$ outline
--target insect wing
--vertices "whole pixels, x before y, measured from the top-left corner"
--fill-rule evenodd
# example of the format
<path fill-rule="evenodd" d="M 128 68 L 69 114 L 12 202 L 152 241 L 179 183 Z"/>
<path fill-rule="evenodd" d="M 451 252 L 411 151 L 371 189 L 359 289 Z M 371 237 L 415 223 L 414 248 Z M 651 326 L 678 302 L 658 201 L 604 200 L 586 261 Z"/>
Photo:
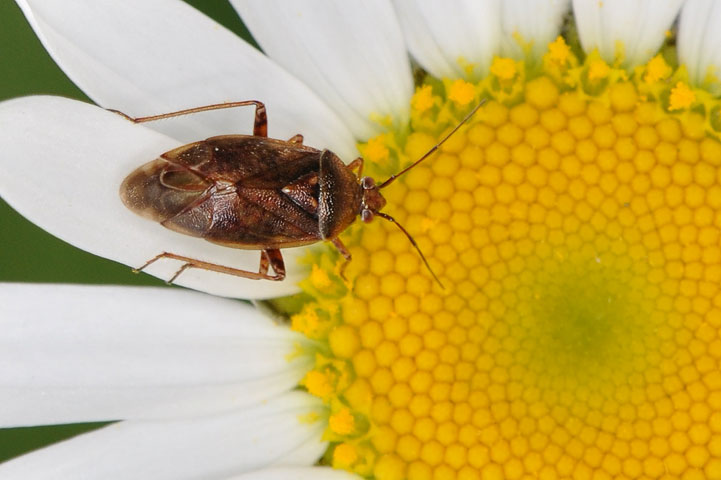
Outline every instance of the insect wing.
<path fill-rule="evenodd" d="M 318 149 L 269 138 L 240 135 L 224 135 L 210 138 L 206 140 L 189 144 L 164 153 L 161 157 L 171 162 L 185 167 L 212 182 L 225 182 L 237 184 L 242 181 L 245 186 L 271 189 L 291 183 L 311 171 L 318 172 Z"/>
<path fill-rule="evenodd" d="M 312 180 L 318 176 L 319 151 L 308 147 L 298 146 L 277 140 L 235 135 L 217 137 L 183 146 L 163 154 L 160 158 L 138 169 L 128 177 L 121 188 L 121 196 L 128 207 L 140 214 L 157 221 L 168 228 L 230 247 L 250 249 L 288 247 L 308 244 L 319 240 L 317 213 L 312 205 L 318 195 Z M 290 191 L 283 192 L 286 186 L 291 186 Z"/>
<path fill-rule="evenodd" d="M 126 206 L 138 214 L 162 224 L 177 215 L 189 206 L 194 204 L 212 184 L 200 176 L 184 168 L 181 168 L 162 159 L 157 159 L 142 166 L 131 173 L 123 182 L 120 189 L 120 195 L 123 202 Z"/>

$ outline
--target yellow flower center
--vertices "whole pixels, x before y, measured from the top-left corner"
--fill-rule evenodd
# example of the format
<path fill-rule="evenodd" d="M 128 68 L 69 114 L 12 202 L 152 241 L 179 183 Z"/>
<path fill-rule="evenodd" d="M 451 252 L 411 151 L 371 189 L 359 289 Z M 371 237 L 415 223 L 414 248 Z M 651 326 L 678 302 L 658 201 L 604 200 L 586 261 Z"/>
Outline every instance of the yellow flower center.
<path fill-rule="evenodd" d="M 410 131 L 382 135 L 360 147 L 369 158 L 366 172 L 381 180 L 424 154 L 483 97 L 489 102 L 433 156 L 383 191 L 389 203 L 385 210 L 411 233 L 446 289 L 435 283 L 407 238 L 393 225 L 380 219 L 369 225 L 355 225 L 341 237 L 353 255 L 345 283 L 336 275 L 342 258 L 329 249 L 313 257 L 313 263 L 331 274 L 326 278 L 315 272 L 303 285 L 312 298 L 293 318 L 293 328 L 318 341 L 315 366 L 302 385 L 329 405 L 326 463 L 380 480 L 568 478 L 721 478 L 721 184 L 721 146 L 712 125 L 713 105 L 696 95 L 657 58 L 630 74 L 592 57 L 581 63 L 560 40 L 554 41 L 538 72 L 528 72 L 512 61 L 495 61 L 489 77 L 474 85 L 462 80 L 428 79 L 413 99 Z"/>

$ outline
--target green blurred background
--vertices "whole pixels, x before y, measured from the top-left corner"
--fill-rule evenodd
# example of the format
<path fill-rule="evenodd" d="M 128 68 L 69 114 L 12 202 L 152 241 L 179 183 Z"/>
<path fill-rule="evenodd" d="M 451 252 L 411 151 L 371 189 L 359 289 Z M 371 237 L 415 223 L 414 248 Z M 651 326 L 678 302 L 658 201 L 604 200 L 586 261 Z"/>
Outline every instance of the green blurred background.
<path fill-rule="evenodd" d="M 0 282 L 57 282 L 94 284 L 165 285 L 162 281 L 144 274 L 134 275 L 129 267 L 88 254 L 57 239 L 27 221 L 0 199 Z M 63 73 L 48 55 L 15 3 L 10 0 L 0 0 L 0 63 L 2 70 L 0 81 L 0 100 L 32 94 L 48 94 L 59 95 L 86 101 L 90 101 Z M 69 425 L 33 428 L 0 429 L 0 462 L 25 452 L 96 427 L 96 425 Z M 226 0 L 188 0 L 187 2 L 244 38 L 252 41 L 249 33 Z"/>

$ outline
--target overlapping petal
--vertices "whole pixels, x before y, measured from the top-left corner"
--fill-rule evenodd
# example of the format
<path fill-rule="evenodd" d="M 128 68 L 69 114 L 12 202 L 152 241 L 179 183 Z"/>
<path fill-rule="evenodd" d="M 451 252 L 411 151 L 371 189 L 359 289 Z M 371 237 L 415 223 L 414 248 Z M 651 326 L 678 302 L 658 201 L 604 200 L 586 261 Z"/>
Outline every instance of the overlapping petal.
<path fill-rule="evenodd" d="M 402 126 L 408 119 L 408 106 L 413 87 L 409 62 L 401 32 L 390 3 L 386 0 L 336 2 L 332 0 L 286 2 L 275 0 L 232 0 L 247 26 L 266 54 L 311 88 L 333 108 L 359 139 L 367 139 L 378 131 L 379 125 L 372 118 L 389 117 Z M 332 119 L 316 118 L 315 122 L 323 124 Z"/>
<path fill-rule="evenodd" d="M 257 272 L 260 256 L 258 251 L 240 250 L 214 245 L 206 241 L 173 232 L 128 210 L 120 200 L 118 189 L 125 176 L 141 165 L 156 158 L 162 153 L 179 145 L 177 141 L 94 106 L 58 97 L 28 97 L 0 103 L 0 142 L 3 146 L 3 154 L 0 158 L 0 195 L 21 214 L 50 233 L 84 250 L 137 268 L 161 252 L 167 251 L 197 259 Z M 187 270 L 175 280 L 178 284 L 216 295 L 247 298 L 267 298 L 291 294 L 297 291 L 297 282 L 306 274 L 295 260 L 305 249 L 285 249 L 284 254 L 289 275 L 283 282 L 257 281 L 195 269 Z M 144 270 L 163 279 L 169 279 L 182 264 L 176 261 L 161 259 Z"/>
<path fill-rule="evenodd" d="M 243 408 L 220 414 L 181 420 L 120 422 L 23 456 L 0 465 L 0 477 L 7 480 L 19 479 L 26 480 L 55 478 L 150 479 L 220 479 L 270 466 L 307 466 L 313 464 L 327 446 L 321 439 L 324 422 L 312 420 L 323 413 L 317 400 L 304 393 L 291 392 L 267 401 L 252 408 Z"/>
<path fill-rule="evenodd" d="M 448 2 L 439 2 L 432 0 L 415 1 L 411 0 L 395 0 L 394 5 L 410 52 L 420 65 L 436 77 L 465 78 L 478 79 L 487 72 L 494 54 L 498 54 L 501 44 L 501 2 L 497 0 L 456 0 Z"/>
<path fill-rule="evenodd" d="M 685 0 L 672 0 L 660 2 L 653 0 L 642 0 L 631 2 L 624 0 L 573 0 L 573 8 L 581 44 L 587 53 L 598 48 L 601 58 L 612 64 L 620 54 L 626 66 L 634 66 L 645 62 L 657 52 Z"/>
<path fill-rule="evenodd" d="M 540 56 L 546 49 L 549 42 L 553 41 L 559 33 L 562 22 L 570 7 L 570 0 L 553 0 L 542 2 L 535 0 L 507 0 L 502 3 L 503 43 L 503 53 L 514 58 L 522 58 L 526 52 L 534 56 Z"/>
<path fill-rule="evenodd" d="M 681 13 L 678 32 L 678 50 L 679 60 L 686 65 L 691 82 L 696 85 L 708 86 L 716 93 L 721 92 L 721 28 L 721 3 L 713 0 L 687 0 Z"/>
<path fill-rule="evenodd" d="M 145 116 L 216 103 L 253 99 L 265 102 L 268 108 L 270 137 L 288 138 L 297 133 L 305 135 L 307 144 L 330 149 L 349 161 L 357 155 L 352 135 L 340 118 L 305 85 L 235 35 L 182 2 L 170 0 L 143 1 L 75 0 L 60 2 L 49 0 L 17 0 L 44 45 L 66 74 L 90 97 L 101 106 L 120 110 L 131 116 Z M 219 134 L 252 132 L 253 119 L 252 107 L 219 111 L 154 123 L 150 126 L 186 143 Z"/>
<path fill-rule="evenodd" d="M 130 419 L 152 419 L 195 416 L 250 406 L 293 388 L 304 374 L 307 366 L 305 358 L 294 354 L 302 339 L 244 303 L 175 289 L 56 285 L 0 284 L 0 405 L 0 427 Z"/>
<path fill-rule="evenodd" d="M 232 477 L 233 478 L 228 480 L 358 480 L 358 477 L 345 471 L 332 469 L 328 467 L 287 467 L 285 468 L 271 468 Z"/>

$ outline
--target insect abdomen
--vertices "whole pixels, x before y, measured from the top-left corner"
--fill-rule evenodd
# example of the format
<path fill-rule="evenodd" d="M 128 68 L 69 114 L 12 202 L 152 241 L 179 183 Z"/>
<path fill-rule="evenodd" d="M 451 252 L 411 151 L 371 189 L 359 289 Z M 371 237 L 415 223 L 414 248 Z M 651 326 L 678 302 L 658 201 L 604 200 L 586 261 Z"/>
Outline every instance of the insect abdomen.
<path fill-rule="evenodd" d="M 121 199 L 128 208 L 141 216 L 151 219 L 172 230 L 229 247 L 245 249 L 278 248 L 304 245 L 320 241 L 317 218 L 294 203 L 291 198 L 274 189 L 246 187 L 242 180 L 234 184 L 221 181 L 212 182 L 185 168 L 160 158 L 137 169 L 127 177 L 121 186 L 120 193 Z"/>
<path fill-rule="evenodd" d="M 210 186 L 209 182 L 186 170 L 182 170 L 161 159 L 157 159 L 140 167 L 130 174 L 122 183 L 120 189 L 120 196 L 124 204 L 132 211 L 146 218 L 162 223 L 176 216 L 189 206 L 194 204 L 206 191 Z"/>

